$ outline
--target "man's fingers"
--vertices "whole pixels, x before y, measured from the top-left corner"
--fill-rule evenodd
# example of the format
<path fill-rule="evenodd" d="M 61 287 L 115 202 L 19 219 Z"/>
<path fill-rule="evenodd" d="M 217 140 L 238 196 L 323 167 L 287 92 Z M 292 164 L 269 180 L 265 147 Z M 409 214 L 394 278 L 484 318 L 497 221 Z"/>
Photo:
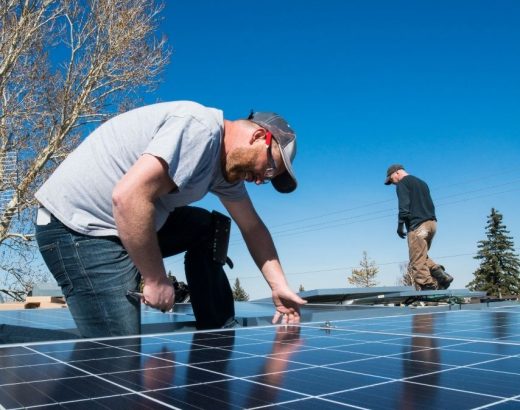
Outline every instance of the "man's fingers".
<path fill-rule="evenodd" d="M 175 305 L 175 302 L 171 303 L 166 302 L 159 304 L 153 304 L 144 298 L 143 297 L 142 302 L 146 305 L 159 310 L 164 313 L 167 311 L 172 311 Z"/>
<path fill-rule="evenodd" d="M 276 311 L 274 315 L 272 320 L 272 324 L 274 324 L 278 323 L 279 320 L 282 315 L 283 314 L 278 311 Z"/>
<path fill-rule="evenodd" d="M 287 319 L 285 323 L 288 324 L 298 324 L 300 321 L 300 316 L 297 312 L 293 312 L 287 315 L 286 316 Z"/>
<path fill-rule="evenodd" d="M 281 318 L 281 323 L 284 324 L 286 324 L 289 316 L 284 313 L 277 311 L 276 311 L 273 317 L 272 323 L 275 324 L 279 322 Z"/>
<path fill-rule="evenodd" d="M 299 324 L 300 322 L 300 316 L 298 312 L 280 313 L 282 312 L 276 311 L 273 317 L 272 323 L 274 324 L 278 323 L 281 318 L 281 324 Z"/>

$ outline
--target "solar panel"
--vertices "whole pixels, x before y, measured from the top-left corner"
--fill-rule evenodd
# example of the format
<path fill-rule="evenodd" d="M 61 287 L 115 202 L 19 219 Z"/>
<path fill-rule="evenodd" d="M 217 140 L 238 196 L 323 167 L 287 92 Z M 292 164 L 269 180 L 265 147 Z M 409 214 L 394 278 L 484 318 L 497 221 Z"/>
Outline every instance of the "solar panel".
<path fill-rule="evenodd" d="M 374 409 L 437 409 L 444 408 L 471 409 L 520 409 L 520 304 L 470 305 L 461 310 L 391 308 L 370 310 L 372 316 L 353 317 L 345 310 L 328 307 L 317 312 L 320 318 L 331 318 L 295 326 L 260 326 L 214 331 L 169 333 L 120 338 L 74 340 L 55 342 L 0 346 L 0 404 L 7 409 L 28 407 L 73 408 L 230 408 L 336 409 L 343 408 Z"/>
<path fill-rule="evenodd" d="M 0 310 L 0 344 L 71 339 L 79 338 L 79 333 L 68 309 L 63 307 L 57 308 L 6 310 Z M 164 314 L 143 304 L 141 308 L 141 334 L 147 334 L 162 333 L 176 331 L 186 331 L 195 330 L 195 319 L 190 303 L 185 303 L 176 304 L 175 310 Z M 335 319 L 358 317 L 363 317 L 377 315 L 378 307 L 336 305 L 331 303 L 317 304 L 307 304 L 302 310 L 302 321 L 307 322 Z M 236 316 L 237 321 L 243 326 L 271 325 L 273 310 L 272 302 L 268 302 L 235 302 Z M 417 295 L 422 292 L 403 292 L 401 297 L 392 292 L 383 294 L 386 298 L 375 297 L 372 303 L 403 301 L 413 295 Z M 392 314 L 402 314 L 407 312 L 396 310 Z M 362 305 L 369 303 L 365 301 Z"/>
<path fill-rule="evenodd" d="M 56 309 L 38 309 L 0 310 L 0 344 L 13 343 L 25 343 L 33 341 L 45 341 L 78 338 L 79 334 L 69 311 L 66 307 Z M 174 312 L 162 313 L 145 305 L 141 305 L 141 334 L 147 334 L 162 333 L 166 332 L 195 330 L 195 320 L 190 303 L 176 304 Z M 243 326 L 250 326 L 267 325 L 271 323 L 273 308 L 272 302 L 265 303 L 241 302 L 235 302 L 236 314 L 237 321 Z M 301 315 L 306 322 L 330 319 L 332 314 L 341 315 L 347 311 L 350 317 L 363 313 L 366 309 L 359 309 L 352 307 L 347 310 L 343 307 L 331 305 L 313 305 L 312 308 L 304 308 Z"/>
<path fill-rule="evenodd" d="M 385 286 L 383 287 L 372 287 L 350 288 L 313 289 L 313 290 L 299 292 L 299 295 L 310 303 L 341 303 L 362 298 L 374 297 L 409 291 L 415 291 L 415 288 L 411 286 Z"/>
<path fill-rule="evenodd" d="M 32 341 L 42 341 L 78 338 L 79 334 L 69 310 L 65 308 L 45 309 L 0 310 L 0 343 L 24 343 Z M 165 314 L 142 304 L 141 315 L 141 329 L 144 334 L 195 329 L 195 320 L 190 304 L 177 304 L 174 312 Z"/>
<path fill-rule="evenodd" d="M 331 304 L 356 305 L 362 304 L 366 305 L 396 303 L 400 303 L 409 304 L 418 301 L 436 301 L 457 302 L 466 298 L 484 298 L 487 292 L 479 291 L 469 291 L 466 289 L 450 289 L 440 290 L 418 291 L 413 286 L 387 286 L 383 287 L 346 288 L 318 289 L 300 292 L 299 296 L 311 303 Z M 267 298 L 260 301 L 267 302 L 271 300 Z"/>
<path fill-rule="evenodd" d="M 471 291 L 464 289 L 449 289 L 447 290 L 431 290 L 421 291 L 411 290 L 386 293 L 357 298 L 352 300 L 352 304 L 404 303 L 403 304 L 408 305 L 417 302 L 428 302 L 443 301 L 451 304 L 462 303 L 466 299 L 481 299 L 486 297 L 486 292 L 482 291 Z"/>

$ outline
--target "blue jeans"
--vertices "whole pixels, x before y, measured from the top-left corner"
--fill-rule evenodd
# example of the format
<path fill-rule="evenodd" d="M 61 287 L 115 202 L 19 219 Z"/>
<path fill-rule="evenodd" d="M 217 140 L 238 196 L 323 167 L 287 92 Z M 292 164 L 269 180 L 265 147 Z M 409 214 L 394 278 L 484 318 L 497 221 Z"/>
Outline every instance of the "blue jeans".
<path fill-rule="evenodd" d="M 78 329 L 83 337 L 101 337 L 140 334 L 140 303 L 126 296 L 128 290 L 137 290 L 140 280 L 140 275 L 118 237 L 93 237 L 80 234 L 68 228 L 51 215 L 51 222 L 46 225 L 36 225 L 36 239 L 45 262 L 61 288 Z M 209 329 L 222 327 L 228 320 L 234 318 L 234 302 L 231 288 L 222 265 L 212 260 L 213 221 L 211 213 L 204 209 L 193 207 L 181 207 L 172 212 L 158 234 L 159 247 L 164 258 L 185 252 L 185 271 L 189 289 L 191 302 L 198 329 Z"/>
<path fill-rule="evenodd" d="M 46 225 L 36 225 L 36 238 L 42 257 L 61 288 L 77 327 L 83 337 L 102 337 L 135 334 L 140 333 L 140 304 L 126 296 L 128 290 L 137 290 L 140 279 L 140 275 L 128 254 L 117 237 L 93 237 L 80 234 L 68 228 L 51 215 L 51 222 Z"/>

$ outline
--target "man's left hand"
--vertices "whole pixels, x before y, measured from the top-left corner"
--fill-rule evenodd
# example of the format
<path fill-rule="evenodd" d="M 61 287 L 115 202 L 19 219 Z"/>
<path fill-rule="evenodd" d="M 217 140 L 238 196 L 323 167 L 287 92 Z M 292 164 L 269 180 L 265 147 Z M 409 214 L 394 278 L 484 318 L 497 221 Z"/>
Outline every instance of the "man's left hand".
<path fill-rule="evenodd" d="M 399 223 L 398 225 L 397 232 L 398 236 L 403 239 L 406 237 L 406 234 L 404 230 L 404 225 L 403 223 Z"/>
<path fill-rule="evenodd" d="M 287 287 L 280 288 L 282 289 L 273 290 L 272 296 L 276 311 L 273 317 L 272 323 L 275 324 L 281 320 L 282 324 L 300 324 L 300 306 L 308 302 L 301 298 L 295 293 Z"/>

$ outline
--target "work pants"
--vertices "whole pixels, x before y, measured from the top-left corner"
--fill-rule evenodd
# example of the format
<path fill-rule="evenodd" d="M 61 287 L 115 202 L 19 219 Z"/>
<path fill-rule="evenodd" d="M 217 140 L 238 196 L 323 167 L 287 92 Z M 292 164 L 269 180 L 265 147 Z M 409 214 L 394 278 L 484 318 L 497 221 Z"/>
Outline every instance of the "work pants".
<path fill-rule="evenodd" d="M 436 281 L 431 275 L 430 271 L 438 266 L 433 260 L 429 258 L 428 253 L 434 236 L 435 236 L 437 224 L 433 219 L 422 223 L 414 230 L 408 232 L 409 262 L 409 269 L 414 279 L 415 284 L 420 286 L 437 285 Z"/>
<path fill-rule="evenodd" d="M 43 225 L 36 225 L 36 237 L 42 257 L 61 288 L 76 325 L 82 337 L 101 337 L 140 334 L 140 303 L 126 296 L 128 290 L 138 290 L 140 275 L 118 237 L 94 237 L 80 234 L 68 228 L 52 215 L 50 223 Z M 161 253 L 166 257 L 185 252 L 185 271 L 190 293 L 190 298 L 198 329 L 218 328 L 234 317 L 234 305 L 231 287 L 221 264 L 213 261 L 212 256 L 213 223 L 211 213 L 203 209 L 194 207 L 181 207 L 172 212 L 158 234 Z"/>

